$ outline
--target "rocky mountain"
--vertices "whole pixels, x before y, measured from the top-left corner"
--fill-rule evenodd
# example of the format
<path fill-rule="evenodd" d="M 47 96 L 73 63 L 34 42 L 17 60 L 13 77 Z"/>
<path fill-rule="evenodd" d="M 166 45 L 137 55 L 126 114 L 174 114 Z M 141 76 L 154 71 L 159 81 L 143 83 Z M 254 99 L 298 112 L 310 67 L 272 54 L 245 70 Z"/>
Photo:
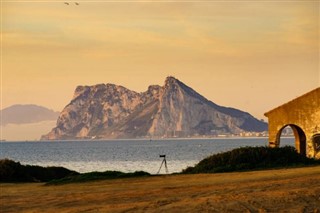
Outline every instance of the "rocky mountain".
<path fill-rule="evenodd" d="M 54 112 L 54 111 L 41 106 L 33 105 L 29 104 L 31 105 L 13 105 L 2 110 L 1 111 L 1 125 L 4 126 L 8 124 L 20 124 L 35 123 L 43 121 L 55 120 L 59 117 L 59 112 Z"/>
<path fill-rule="evenodd" d="M 91 86 L 78 86 L 75 91 L 74 96 L 70 103 L 66 106 L 59 116 L 56 127 L 49 133 L 41 138 L 44 140 L 71 139 L 82 138 L 126 138 L 149 137 L 183 137 L 203 135 L 232 134 L 237 134 L 241 132 L 248 131 L 260 132 L 267 130 L 267 124 L 258 120 L 246 112 L 231 108 L 220 106 L 208 100 L 186 85 L 173 77 L 167 77 L 164 86 L 151 85 L 146 92 L 138 93 L 117 85 L 111 84 L 102 84 Z"/>

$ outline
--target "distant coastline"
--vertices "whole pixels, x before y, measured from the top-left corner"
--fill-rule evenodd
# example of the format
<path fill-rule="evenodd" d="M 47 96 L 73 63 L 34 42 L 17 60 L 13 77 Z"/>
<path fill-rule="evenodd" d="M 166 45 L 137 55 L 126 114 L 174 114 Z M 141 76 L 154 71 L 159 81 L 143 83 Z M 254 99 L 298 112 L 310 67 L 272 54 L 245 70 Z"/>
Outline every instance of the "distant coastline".
<path fill-rule="evenodd" d="M 178 138 L 180 137 L 164 138 L 138 138 L 118 139 L 107 139 L 109 138 L 103 139 L 71 139 L 51 140 L 5 140 L 5 139 L 0 141 L 0 143 L 8 143 L 29 142 L 79 142 L 90 142 L 94 141 L 98 142 L 119 141 L 158 141 L 179 140 L 205 140 L 214 139 L 212 140 L 218 139 L 222 139 L 226 140 L 231 139 L 229 140 L 240 139 L 261 139 L 263 138 L 268 139 L 268 136 L 219 136 L 215 137 L 184 137 Z M 296 137 L 292 136 L 283 136 L 280 138 L 290 138 L 294 139 Z"/>

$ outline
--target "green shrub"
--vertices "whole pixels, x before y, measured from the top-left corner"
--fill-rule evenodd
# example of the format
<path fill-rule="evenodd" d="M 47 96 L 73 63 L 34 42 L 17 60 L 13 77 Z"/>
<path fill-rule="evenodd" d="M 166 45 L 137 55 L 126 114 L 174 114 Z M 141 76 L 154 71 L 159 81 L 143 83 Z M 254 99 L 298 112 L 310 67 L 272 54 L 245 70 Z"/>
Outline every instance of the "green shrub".
<path fill-rule="evenodd" d="M 12 182 L 26 181 L 31 181 L 32 178 L 28 175 L 25 172 L 22 165 L 18 162 L 15 162 L 11 160 L 7 159 L 4 159 L 0 160 L 0 181 L 3 182 L 14 181 Z"/>
<path fill-rule="evenodd" d="M 257 169 L 270 168 L 285 167 L 303 165 L 315 164 L 319 164 L 320 162 L 319 160 L 311 159 L 304 156 L 298 153 L 297 152 L 294 147 L 288 146 L 278 148 L 262 147 L 245 147 L 232 150 L 227 152 L 216 154 L 206 158 L 193 167 L 189 167 L 181 173 L 206 173 L 225 172 Z"/>
<path fill-rule="evenodd" d="M 48 182 L 51 184 L 57 184 L 77 182 L 83 182 L 87 181 L 108 179 L 125 178 L 135 177 L 150 176 L 148 172 L 139 171 L 132 173 L 125 173 L 116 171 L 94 172 L 80 174 L 62 167 L 45 167 L 29 165 L 22 165 L 18 162 L 13 161 L 8 159 L 0 159 L 0 182 Z"/>
<path fill-rule="evenodd" d="M 1 159 L 0 162 L 0 182 L 46 182 L 54 179 L 58 179 L 63 178 L 68 176 L 72 176 L 78 174 L 77 172 L 69 170 L 65 168 L 61 167 L 46 167 L 26 165 L 22 165 L 18 162 L 15 162 L 11 160 L 7 159 Z"/>
<path fill-rule="evenodd" d="M 90 181 L 97 180 L 117 179 L 118 178 L 126 178 L 139 177 L 150 176 L 150 174 L 146 172 L 142 171 L 137 171 L 133 173 L 125 173 L 117 171 L 107 171 L 103 172 L 93 172 L 81 174 L 73 176 L 69 176 L 61 179 L 55 180 L 49 182 L 48 185 L 50 185 L 55 184 L 53 185 L 60 184 L 73 183 Z"/>

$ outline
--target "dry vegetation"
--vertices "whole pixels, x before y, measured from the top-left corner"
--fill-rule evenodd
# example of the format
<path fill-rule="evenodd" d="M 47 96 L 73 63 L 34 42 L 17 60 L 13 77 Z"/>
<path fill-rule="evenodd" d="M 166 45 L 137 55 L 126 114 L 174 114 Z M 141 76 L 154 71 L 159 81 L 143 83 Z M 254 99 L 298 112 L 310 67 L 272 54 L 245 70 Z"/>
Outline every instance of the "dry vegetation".
<path fill-rule="evenodd" d="M 0 198 L 1 212 L 119 212 L 244 212 L 320 212 L 320 165 L 311 167 L 247 172 L 211 174 L 178 175 L 109 180 L 70 184 L 54 186 L 46 186 L 42 183 L 12 184 L 1 184 L 1 191 Z"/>

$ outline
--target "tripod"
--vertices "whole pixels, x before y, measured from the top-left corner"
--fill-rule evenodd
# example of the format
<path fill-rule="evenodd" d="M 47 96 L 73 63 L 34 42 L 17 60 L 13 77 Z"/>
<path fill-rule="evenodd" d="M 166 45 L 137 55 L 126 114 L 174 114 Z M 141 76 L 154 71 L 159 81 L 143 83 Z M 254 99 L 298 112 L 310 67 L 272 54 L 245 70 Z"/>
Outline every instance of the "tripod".
<path fill-rule="evenodd" d="M 161 155 L 158 157 L 163 158 L 163 160 L 157 173 L 158 175 L 161 169 L 163 164 L 165 165 L 165 169 L 167 174 L 168 172 L 167 163 L 166 159 L 166 155 Z"/>

